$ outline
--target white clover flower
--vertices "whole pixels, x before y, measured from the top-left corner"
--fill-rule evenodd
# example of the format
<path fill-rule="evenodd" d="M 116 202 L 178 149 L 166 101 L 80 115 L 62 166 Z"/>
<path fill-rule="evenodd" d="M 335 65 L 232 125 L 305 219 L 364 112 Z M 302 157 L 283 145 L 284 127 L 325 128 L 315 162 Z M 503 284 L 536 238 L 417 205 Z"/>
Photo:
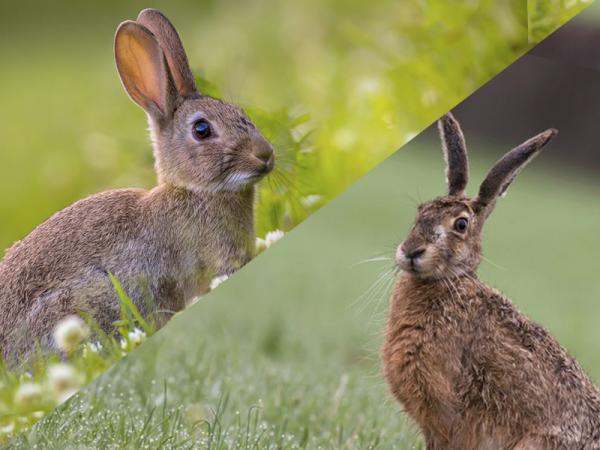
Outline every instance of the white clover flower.
<path fill-rule="evenodd" d="M 55 328 L 53 334 L 54 340 L 58 348 L 66 353 L 70 353 L 77 349 L 81 342 L 89 336 L 89 329 L 83 320 L 77 316 L 73 315 L 65 318 L 58 323 Z"/>
<path fill-rule="evenodd" d="M 213 278 L 210 284 L 210 289 L 213 290 L 215 289 L 229 278 L 229 276 L 227 275 L 223 275 L 218 277 Z"/>
<path fill-rule="evenodd" d="M 256 245 L 256 252 L 259 253 L 267 249 L 267 245 L 265 240 L 261 238 L 257 237 L 255 247 Z"/>
<path fill-rule="evenodd" d="M 265 240 L 267 248 L 269 247 L 279 240 L 284 236 L 284 232 L 280 230 L 275 230 L 270 232 L 265 236 Z"/>
<path fill-rule="evenodd" d="M 131 351 L 136 348 L 140 345 L 145 341 L 147 337 L 146 333 L 142 330 L 138 328 L 134 328 L 133 330 L 128 332 L 127 337 L 120 340 L 120 348 L 126 352 L 122 352 L 122 356 L 125 356 L 127 352 Z"/>
<path fill-rule="evenodd" d="M 89 342 L 88 346 L 90 351 L 96 353 L 100 353 L 103 347 L 101 343 L 102 342 Z"/>
<path fill-rule="evenodd" d="M 33 382 L 25 382 L 20 385 L 15 393 L 14 402 L 18 405 L 22 407 L 30 406 L 40 401 L 42 397 L 42 390 L 41 386 L 37 383 Z"/>
<path fill-rule="evenodd" d="M 9 435 L 13 433 L 15 429 L 15 423 L 11 421 L 11 422 L 8 423 L 0 426 L 0 436 L 5 435 Z"/>
<path fill-rule="evenodd" d="M 128 333 L 128 341 L 135 347 L 139 346 L 142 343 L 146 340 L 146 333 L 142 330 L 138 328 L 133 328 L 135 329 L 129 332 Z"/>
<path fill-rule="evenodd" d="M 83 356 L 84 358 L 88 358 L 91 354 L 98 354 L 102 351 L 103 347 L 101 343 L 99 342 L 98 342 L 91 341 L 86 343 L 86 344 L 83 348 Z"/>
<path fill-rule="evenodd" d="M 57 398 L 57 399 L 60 405 L 61 404 L 65 402 L 70 398 L 77 393 L 79 389 L 68 389 L 70 390 L 66 390 L 60 394 Z"/>
<path fill-rule="evenodd" d="M 76 390 L 84 383 L 81 375 L 72 365 L 65 363 L 58 363 L 49 366 L 47 374 L 48 378 L 48 383 L 58 399 L 67 391 Z"/>
<path fill-rule="evenodd" d="M 314 195 L 309 195 L 301 199 L 301 203 L 307 208 L 309 208 L 317 204 L 321 201 L 322 197 L 321 195 L 316 195 L 312 194 Z"/>

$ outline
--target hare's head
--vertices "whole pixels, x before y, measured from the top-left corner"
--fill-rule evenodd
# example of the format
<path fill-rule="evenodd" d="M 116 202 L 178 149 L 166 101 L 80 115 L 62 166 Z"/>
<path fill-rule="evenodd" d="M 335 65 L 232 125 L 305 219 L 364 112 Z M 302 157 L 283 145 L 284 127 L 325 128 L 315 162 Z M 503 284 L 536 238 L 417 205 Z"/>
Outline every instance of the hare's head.
<path fill-rule="evenodd" d="M 199 93 L 178 33 L 166 17 L 157 10 L 147 9 L 141 12 L 135 21 L 125 21 L 118 27 L 115 38 L 115 55 L 118 71 L 124 86 L 130 97 L 145 110 L 148 116 L 159 181 L 197 191 L 239 191 L 252 185 L 272 170 L 274 163 L 274 153 L 271 145 L 241 109 L 236 106 Z"/>
<path fill-rule="evenodd" d="M 498 198 L 503 195 L 520 170 L 557 134 L 556 130 L 550 129 L 530 139 L 504 155 L 491 169 L 480 186 L 478 194 L 475 198 L 470 198 L 465 195 L 468 178 L 468 161 L 464 138 L 458 123 L 451 114 L 447 114 L 438 123 L 444 151 L 448 189 L 448 194 L 419 206 L 416 220 L 407 237 L 398 248 L 395 259 L 400 268 L 420 278 L 438 278 L 453 277 L 474 271 L 479 263 L 481 255 L 481 236 L 483 224 L 493 209 Z"/>

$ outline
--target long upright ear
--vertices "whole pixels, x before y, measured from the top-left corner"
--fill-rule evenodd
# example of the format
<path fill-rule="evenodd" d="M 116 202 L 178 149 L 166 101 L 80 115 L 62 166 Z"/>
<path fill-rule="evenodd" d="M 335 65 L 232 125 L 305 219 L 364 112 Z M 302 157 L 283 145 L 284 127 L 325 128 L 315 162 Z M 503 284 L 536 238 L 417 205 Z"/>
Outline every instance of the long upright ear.
<path fill-rule="evenodd" d="M 558 131 L 554 129 L 548 129 L 523 143 L 506 154 L 498 161 L 494 165 L 490 170 L 480 187 L 478 195 L 474 202 L 475 210 L 486 218 L 492 210 L 498 197 L 502 196 L 507 190 L 509 186 L 518 174 L 556 135 Z"/>
<path fill-rule="evenodd" d="M 466 188 L 468 181 L 469 168 L 465 140 L 462 131 L 458 122 L 451 113 L 447 113 L 443 118 L 438 121 L 438 126 L 442 143 L 446 165 L 446 175 L 448 186 L 448 194 L 453 195 L 462 196 Z"/>
<path fill-rule="evenodd" d="M 123 84 L 130 97 L 146 111 L 153 118 L 159 120 L 167 119 L 172 114 L 177 96 L 173 81 L 167 68 L 164 55 L 154 35 L 146 28 L 132 21 L 125 21 L 118 27 L 115 37 L 115 58 L 118 71 Z"/>
<path fill-rule="evenodd" d="M 137 22 L 147 28 L 154 34 L 166 57 L 171 74 L 175 82 L 179 94 L 183 97 L 189 96 L 197 92 L 197 89 L 194 77 L 190 69 L 187 57 L 180 38 L 175 28 L 169 20 L 159 11 L 155 9 L 143 9 L 138 16 Z"/>

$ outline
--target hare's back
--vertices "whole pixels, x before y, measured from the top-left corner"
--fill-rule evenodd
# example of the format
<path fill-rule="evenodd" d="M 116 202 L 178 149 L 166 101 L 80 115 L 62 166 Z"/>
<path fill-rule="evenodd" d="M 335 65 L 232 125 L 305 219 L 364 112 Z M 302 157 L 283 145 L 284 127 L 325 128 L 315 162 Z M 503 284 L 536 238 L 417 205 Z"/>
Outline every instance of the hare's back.
<path fill-rule="evenodd" d="M 144 214 L 139 201 L 147 192 L 140 189 L 123 189 L 103 192 L 81 200 L 55 214 L 10 248 L 0 264 L 0 311 L 4 314 L 15 308 L 27 308 L 26 301 L 37 298 L 41 293 L 59 285 L 89 265 L 101 265 L 104 258 L 111 253 L 111 249 L 139 235 Z"/>

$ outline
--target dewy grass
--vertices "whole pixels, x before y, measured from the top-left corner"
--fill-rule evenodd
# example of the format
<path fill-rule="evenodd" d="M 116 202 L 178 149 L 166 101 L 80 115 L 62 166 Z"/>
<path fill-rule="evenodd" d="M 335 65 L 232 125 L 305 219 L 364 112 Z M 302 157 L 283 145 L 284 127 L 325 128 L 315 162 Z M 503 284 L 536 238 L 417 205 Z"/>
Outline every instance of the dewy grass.
<path fill-rule="evenodd" d="M 147 335 L 151 335 L 154 331 L 154 327 L 151 327 L 144 319 L 141 315 L 130 297 L 126 293 L 118 281 L 110 271 L 108 275 L 115 289 L 120 304 L 121 316 L 121 321 L 117 325 L 122 336 L 132 331 L 131 328 L 139 325 Z"/>

